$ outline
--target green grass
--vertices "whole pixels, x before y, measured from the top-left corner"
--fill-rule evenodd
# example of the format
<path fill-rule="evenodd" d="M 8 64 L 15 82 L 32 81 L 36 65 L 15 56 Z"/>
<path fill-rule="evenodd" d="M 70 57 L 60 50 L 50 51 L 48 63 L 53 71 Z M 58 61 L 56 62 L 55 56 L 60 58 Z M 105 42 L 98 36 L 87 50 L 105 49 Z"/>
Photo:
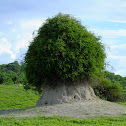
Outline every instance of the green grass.
<path fill-rule="evenodd" d="M 126 126 L 126 116 L 122 116 L 124 117 L 103 117 L 95 119 L 85 119 L 81 120 L 77 119 L 73 119 L 64 117 L 30 117 L 22 118 L 6 117 L 0 117 L 0 126 Z"/>
<path fill-rule="evenodd" d="M 119 102 L 117 103 L 126 107 L 126 102 Z"/>
<path fill-rule="evenodd" d="M 40 97 L 38 93 L 31 90 L 26 91 L 22 86 L 16 85 L 0 85 L 0 109 L 7 109 L 18 108 L 22 108 L 34 106 L 36 103 L 36 102 L 38 99 Z"/>

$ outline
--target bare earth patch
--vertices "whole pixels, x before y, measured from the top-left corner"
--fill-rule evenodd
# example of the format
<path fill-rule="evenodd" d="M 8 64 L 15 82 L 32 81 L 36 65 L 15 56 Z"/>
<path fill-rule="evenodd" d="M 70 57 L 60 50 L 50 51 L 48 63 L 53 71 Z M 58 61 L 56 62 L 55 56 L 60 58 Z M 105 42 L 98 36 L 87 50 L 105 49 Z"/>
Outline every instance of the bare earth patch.
<path fill-rule="evenodd" d="M 53 105 L 39 107 L 27 108 L 26 110 L 20 109 L 2 110 L 0 112 L 0 116 L 6 116 L 21 117 L 38 116 L 67 116 L 77 118 L 94 118 L 100 116 L 120 116 L 125 114 L 126 116 L 126 107 L 122 106 L 118 104 L 106 101 L 100 99 L 97 99 L 93 100 L 88 100 L 76 102 L 70 103 L 57 104 Z"/>
<path fill-rule="evenodd" d="M 42 96 L 41 96 L 37 102 L 36 106 L 41 107 L 39 106 L 52 105 L 56 104 L 71 103 L 80 101 L 91 100 L 96 99 L 96 96 L 92 88 L 88 83 L 89 82 L 85 82 L 81 81 L 83 82 L 77 82 L 73 84 L 74 83 L 70 84 L 68 81 L 67 84 L 63 83 L 61 83 L 59 82 L 57 86 L 54 88 L 52 88 L 48 87 L 44 88 Z"/>

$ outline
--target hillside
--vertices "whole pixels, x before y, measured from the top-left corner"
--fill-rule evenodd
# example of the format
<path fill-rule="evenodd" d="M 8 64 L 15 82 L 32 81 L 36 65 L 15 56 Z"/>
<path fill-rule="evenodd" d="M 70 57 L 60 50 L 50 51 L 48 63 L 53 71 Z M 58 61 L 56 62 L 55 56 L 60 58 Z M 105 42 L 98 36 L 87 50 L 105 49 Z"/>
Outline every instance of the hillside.
<path fill-rule="evenodd" d="M 27 90 L 27 91 L 22 87 L 24 86 L 14 85 L 0 85 L 0 110 L 3 109 L 21 108 L 24 108 L 33 106 L 37 103 L 36 102 L 40 96 L 37 92 L 31 90 Z"/>

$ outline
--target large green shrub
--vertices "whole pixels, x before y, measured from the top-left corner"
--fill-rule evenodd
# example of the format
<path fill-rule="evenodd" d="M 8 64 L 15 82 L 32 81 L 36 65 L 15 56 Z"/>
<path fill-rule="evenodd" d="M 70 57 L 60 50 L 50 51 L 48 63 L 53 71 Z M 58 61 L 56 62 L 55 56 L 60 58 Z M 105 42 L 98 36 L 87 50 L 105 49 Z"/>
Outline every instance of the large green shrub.
<path fill-rule="evenodd" d="M 102 43 L 100 42 L 100 38 L 95 36 L 95 35 L 87 30 L 85 26 L 81 26 L 83 25 L 77 20 L 73 17 L 67 14 L 63 14 L 59 13 L 59 14 L 52 18 L 47 19 L 43 26 L 38 30 L 38 34 L 33 40 L 30 45 L 25 57 L 26 69 L 26 75 L 29 83 L 36 86 L 38 89 L 44 84 L 55 84 L 54 82 L 58 81 L 59 80 L 69 80 L 74 81 L 92 77 L 92 76 L 97 75 L 104 69 L 104 65 L 105 63 L 104 61 L 106 56 L 104 51 L 104 47 Z"/>
<path fill-rule="evenodd" d="M 97 83 L 98 84 L 94 86 L 94 90 L 96 95 L 103 99 L 105 99 L 109 101 L 124 101 L 125 99 L 125 95 L 123 91 L 123 87 L 118 83 L 112 83 L 110 79 L 109 81 L 107 78 L 103 78 Z"/>

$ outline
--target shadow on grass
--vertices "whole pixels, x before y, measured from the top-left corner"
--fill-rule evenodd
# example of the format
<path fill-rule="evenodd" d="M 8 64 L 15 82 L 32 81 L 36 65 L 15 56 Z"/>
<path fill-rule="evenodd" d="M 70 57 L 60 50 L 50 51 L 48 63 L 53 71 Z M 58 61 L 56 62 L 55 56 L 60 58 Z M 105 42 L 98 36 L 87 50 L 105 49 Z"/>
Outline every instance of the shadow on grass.
<path fill-rule="evenodd" d="M 36 106 L 31 107 L 22 108 L 10 109 L 4 109 L 0 110 L 0 116 L 5 116 L 11 114 L 22 112 L 29 109 L 36 108 Z"/>

